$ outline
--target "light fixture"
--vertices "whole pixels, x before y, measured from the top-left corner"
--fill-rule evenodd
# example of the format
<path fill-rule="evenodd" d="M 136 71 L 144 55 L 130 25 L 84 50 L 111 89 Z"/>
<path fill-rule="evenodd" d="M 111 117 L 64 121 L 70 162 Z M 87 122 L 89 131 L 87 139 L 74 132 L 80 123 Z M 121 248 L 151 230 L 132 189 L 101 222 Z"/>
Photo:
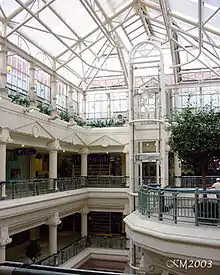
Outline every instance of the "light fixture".
<path fill-rule="evenodd" d="M 65 150 L 62 151 L 65 153 Z"/>
<path fill-rule="evenodd" d="M 34 84 L 37 85 L 38 83 L 37 79 L 36 81 L 35 79 Z"/>
<path fill-rule="evenodd" d="M 24 147 L 24 144 L 20 145 L 23 147 Z"/>
<path fill-rule="evenodd" d="M 109 152 L 106 152 L 107 155 Z"/>
<path fill-rule="evenodd" d="M 13 70 L 12 66 L 8 65 L 7 68 L 7 72 L 11 72 Z"/>

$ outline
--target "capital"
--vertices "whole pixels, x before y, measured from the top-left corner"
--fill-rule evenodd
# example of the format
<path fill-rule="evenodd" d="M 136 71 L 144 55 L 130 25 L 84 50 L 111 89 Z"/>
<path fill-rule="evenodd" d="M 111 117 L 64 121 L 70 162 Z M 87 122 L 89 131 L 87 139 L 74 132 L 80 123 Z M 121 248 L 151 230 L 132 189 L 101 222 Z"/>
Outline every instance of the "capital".
<path fill-rule="evenodd" d="M 61 148 L 60 143 L 58 139 L 56 139 L 53 141 L 48 143 L 47 146 L 47 147 L 49 151 L 54 151 L 52 150 L 56 151 L 61 150 Z"/>
<path fill-rule="evenodd" d="M 47 225 L 58 226 L 60 223 L 61 225 L 61 220 L 59 218 L 59 213 L 57 212 L 53 215 L 55 216 L 50 217 L 47 221 Z"/>
<path fill-rule="evenodd" d="M 81 207 L 80 213 L 83 214 L 88 214 L 90 211 L 87 205 L 83 205 L 85 206 L 82 208 Z"/>
<path fill-rule="evenodd" d="M 89 149 L 86 147 L 84 147 L 79 150 L 79 154 L 80 154 L 84 155 L 82 154 L 87 155 L 89 154 Z"/>
<path fill-rule="evenodd" d="M 129 144 L 125 144 L 124 146 L 123 153 L 128 154 L 129 152 Z"/>
<path fill-rule="evenodd" d="M 10 243 L 11 243 L 12 240 L 9 236 L 8 231 L 8 227 L 2 227 L 4 228 L 0 228 L 0 245 L 1 247 L 5 246 Z"/>
<path fill-rule="evenodd" d="M 5 128 L 0 128 L 0 142 L 3 143 L 7 143 L 12 141 L 11 137 L 10 136 L 9 130 Z"/>

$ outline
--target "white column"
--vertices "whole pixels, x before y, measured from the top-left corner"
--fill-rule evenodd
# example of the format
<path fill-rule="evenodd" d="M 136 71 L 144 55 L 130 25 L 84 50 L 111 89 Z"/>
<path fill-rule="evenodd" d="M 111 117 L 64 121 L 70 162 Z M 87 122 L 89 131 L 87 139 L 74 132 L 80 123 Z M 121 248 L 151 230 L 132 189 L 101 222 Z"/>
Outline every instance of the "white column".
<path fill-rule="evenodd" d="M 57 150 L 50 150 L 49 153 L 49 178 L 56 179 L 57 177 Z"/>
<path fill-rule="evenodd" d="M 9 236 L 8 231 L 8 227 L 2 227 L 4 228 L 0 228 L 0 262 L 4 262 L 6 259 L 6 248 L 7 244 L 11 243 L 12 239 Z"/>
<path fill-rule="evenodd" d="M 176 155 L 175 157 L 174 155 L 174 173 L 175 177 L 174 181 L 175 179 L 174 185 L 175 183 L 176 187 L 180 187 L 181 185 L 181 173 L 182 175 L 181 166 L 181 162 Z"/>
<path fill-rule="evenodd" d="M 86 120 L 86 96 L 84 93 L 82 103 L 83 114 L 83 118 L 82 116 L 83 120 Z"/>
<path fill-rule="evenodd" d="M 88 153 L 89 153 L 87 149 L 85 149 L 81 151 L 81 176 L 83 177 L 87 177 L 87 173 L 88 159 Z"/>
<path fill-rule="evenodd" d="M 51 78 L 51 99 L 52 113 L 52 117 L 58 117 L 56 104 L 57 100 L 57 80 L 55 75 L 52 75 Z"/>
<path fill-rule="evenodd" d="M 57 177 L 57 160 L 58 150 L 61 150 L 61 148 L 60 144 L 58 140 L 54 140 L 54 141 L 48 143 L 49 157 L 49 178 L 51 179 L 56 179 Z M 57 183 L 55 180 L 55 186 L 54 186 L 53 185 L 54 181 L 52 180 L 50 182 L 50 189 L 53 189 L 53 186 L 57 191 Z"/>
<path fill-rule="evenodd" d="M 87 220 L 87 216 L 89 212 L 89 210 L 86 204 L 81 210 L 80 213 L 81 211 L 81 237 L 84 237 L 88 235 L 88 227 Z"/>
<path fill-rule="evenodd" d="M 7 99 L 8 97 L 8 93 L 6 88 L 7 80 L 7 53 L 6 46 L 4 44 L 0 44 L 0 96 Z"/>
<path fill-rule="evenodd" d="M 0 181 L 3 181 L 3 183 L 6 179 L 6 144 L 4 143 L 0 143 Z M 1 189 L 2 195 L 2 197 L 6 197 L 6 187 L 4 182 L 1 186 L 2 190 Z"/>
<path fill-rule="evenodd" d="M 35 67 L 33 63 L 30 63 L 29 74 L 29 95 L 30 103 L 31 107 L 36 107 L 37 103 L 37 96 L 35 86 Z"/>
<path fill-rule="evenodd" d="M 72 87 L 70 86 L 69 85 L 68 96 L 68 115 L 70 119 L 70 121 L 69 121 L 72 125 L 76 125 L 76 122 L 74 120 L 73 103 L 73 92 L 74 92 Z"/>
<path fill-rule="evenodd" d="M 61 220 L 59 218 L 59 213 L 57 212 L 55 213 L 54 213 L 53 217 L 50 218 L 47 222 L 47 223 L 49 227 L 49 248 L 50 254 L 56 254 L 57 252 L 57 227 L 61 222 Z"/>
<path fill-rule="evenodd" d="M 129 178 L 130 174 L 130 161 L 129 148 L 129 144 L 126 144 L 124 147 L 123 153 L 125 154 L 125 161 L 126 169 L 125 173 L 127 178 L 126 181 L 126 187 L 129 187 L 130 182 Z"/>

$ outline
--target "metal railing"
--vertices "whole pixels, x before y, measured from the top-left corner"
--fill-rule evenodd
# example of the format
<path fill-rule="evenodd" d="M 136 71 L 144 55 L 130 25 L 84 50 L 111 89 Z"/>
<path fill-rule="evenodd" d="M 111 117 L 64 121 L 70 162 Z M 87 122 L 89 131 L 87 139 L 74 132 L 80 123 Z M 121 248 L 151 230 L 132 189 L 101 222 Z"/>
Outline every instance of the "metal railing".
<path fill-rule="evenodd" d="M 220 190 L 209 190 L 207 191 L 195 189 L 194 190 L 186 189 L 170 189 L 154 188 L 147 186 L 142 186 L 138 193 L 138 209 L 140 213 L 144 215 L 148 218 L 156 218 L 161 221 L 166 220 L 170 221 L 174 223 L 192 223 L 196 225 L 220 225 Z"/>
<path fill-rule="evenodd" d="M 85 249 L 91 247 L 97 248 L 116 249 L 127 249 L 127 238 L 123 236 L 116 237 L 114 236 L 86 236 L 72 243 L 61 249 L 55 254 L 49 256 L 37 262 L 37 264 L 51 266 L 59 266 L 65 263 L 72 258 Z"/>
<path fill-rule="evenodd" d="M 200 176 L 182 176 L 178 177 L 170 177 L 169 180 L 169 186 L 173 188 L 202 188 L 202 177 Z M 220 178 L 220 176 L 206 176 L 206 182 L 207 186 L 211 186 L 216 180 L 218 178 Z"/>
<path fill-rule="evenodd" d="M 0 199 L 12 199 L 21 198 L 40 195 L 71 190 L 75 190 L 77 189 L 93 187 L 93 188 L 97 187 L 102 188 L 122 188 L 126 187 L 126 183 L 127 177 L 121 176 L 105 176 L 101 177 L 90 176 L 86 177 L 76 177 L 66 178 L 48 179 L 50 178 L 42 179 L 29 179 L 21 180 L 15 179 L 17 180 L 1 181 L 0 184 Z M 1 193 L 4 188 L 5 190 L 5 194 Z"/>
<path fill-rule="evenodd" d="M 59 275 L 69 274 L 82 275 L 118 275 L 122 273 L 99 271 L 76 269 L 67 269 L 59 267 L 46 266 L 36 265 L 38 264 L 25 265 L 22 263 L 5 261 L 7 262 L 1 262 L 0 265 L 0 273 L 2 274 L 25 275 L 31 275 L 29 274 L 37 275 L 41 275 L 39 274 L 46 275 L 50 275 L 54 274 Z"/>

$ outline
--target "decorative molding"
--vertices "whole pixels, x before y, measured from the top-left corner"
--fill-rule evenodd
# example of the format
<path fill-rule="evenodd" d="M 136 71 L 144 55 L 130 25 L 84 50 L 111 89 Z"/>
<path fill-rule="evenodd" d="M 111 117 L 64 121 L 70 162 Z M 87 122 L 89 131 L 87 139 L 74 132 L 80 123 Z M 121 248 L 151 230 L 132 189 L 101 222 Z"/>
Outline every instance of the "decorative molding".
<path fill-rule="evenodd" d="M 104 135 L 100 137 L 94 141 L 89 144 L 89 146 L 101 146 L 105 148 L 109 146 L 122 146 L 123 144 L 112 138 L 107 136 L 108 135 Z"/>
<path fill-rule="evenodd" d="M 90 211 L 87 205 L 88 204 L 84 205 L 84 206 L 85 207 L 81 208 L 80 213 L 83 214 L 88 214 Z"/>
<path fill-rule="evenodd" d="M 38 138 L 39 136 L 40 130 L 38 125 L 36 124 L 35 124 L 32 129 L 32 133 L 35 138 Z"/>
<path fill-rule="evenodd" d="M 79 154 L 84 155 L 88 155 L 89 153 L 89 149 L 86 147 L 84 147 L 79 150 Z"/>
<path fill-rule="evenodd" d="M 40 137 L 44 137 L 50 139 L 55 139 L 55 138 L 51 133 L 51 132 L 46 129 L 42 124 L 37 121 L 35 122 L 34 122 L 27 124 L 21 126 L 12 130 L 14 132 L 24 133 L 27 134 L 32 135 L 36 138 Z"/>
<path fill-rule="evenodd" d="M 63 137 L 65 138 L 60 139 L 61 141 L 66 142 L 72 143 L 74 146 L 77 145 L 86 145 L 82 138 L 76 133 L 70 133 L 72 134 L 68 134 L 68 136 Z"/>
<path fill-rule="evenodd" d="M 129 144 L 125 144 L 124 146 L 123 153 L 128 154 L 129 154 Z"/>
<path fill-rule="evenodd" d="M 61 221 L 59 217 L 59 213 L 57 212 L 56 212 L 53 217 L 49 218 L 47 221 L 47 225 L 52 226 L 57 226 L 62 223 L 61 222 Z"/>
<path fill-rule="evenodd" d="M 123 210 L 123 215 L 126 216 L 130 214 L 130 209 L 129 204 L 125 204 L 124 211 Z"/>
<path fill-rule="evenodd" d="M 0 228 L 0 247 L 3 247 L 10 243 L 11 243 L 12 240 L 9 236 L 8 231 L 8 227 L 2 227 L 4 228 Z"/>
<path fill-rule="evenodd" d="M 9 130 L 5 128 L 0 128 L 0 142 L 3 143 L 7 143 L 12 142 L 12 140 L 10 136 Z"/>
<path fill-rule="evenodd" d="M 60 143 L 58 139 L 53 140 L 55 141 L 49 142 L 47 145 L 47 149 L 48 147 L 49 151 L 56 151 L 61 150 L 61 148 Z"/>

